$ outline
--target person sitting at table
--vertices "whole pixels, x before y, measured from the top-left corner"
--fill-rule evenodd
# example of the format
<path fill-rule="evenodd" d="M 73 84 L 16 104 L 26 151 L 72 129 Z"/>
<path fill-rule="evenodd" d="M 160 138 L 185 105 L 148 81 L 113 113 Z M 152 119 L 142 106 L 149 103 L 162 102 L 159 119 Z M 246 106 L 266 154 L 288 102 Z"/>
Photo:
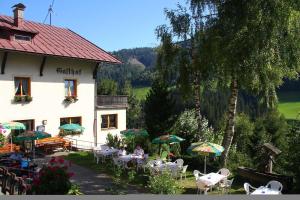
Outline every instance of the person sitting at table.
<path fill-rule="evenodd" d="M 134 154 L 138 156 L 144 157 L 144 151 L 139 144 L 138 146 L 137 144 L 135 151 L 134 149 Z"/>
<path fill-rule="evenodd" d="M 126 151 L 125 147 L 123 147 L 119 150 L 118 155 L 118 156 L 122 156 L 126 155 L 127 152 Z"/>
<path fill-rule="evenodd" d="M 29 167 L 30 159 L 28 155 L 25 155 L 21 160 L 21 168 L 24 169 L 28 169 Z"/>

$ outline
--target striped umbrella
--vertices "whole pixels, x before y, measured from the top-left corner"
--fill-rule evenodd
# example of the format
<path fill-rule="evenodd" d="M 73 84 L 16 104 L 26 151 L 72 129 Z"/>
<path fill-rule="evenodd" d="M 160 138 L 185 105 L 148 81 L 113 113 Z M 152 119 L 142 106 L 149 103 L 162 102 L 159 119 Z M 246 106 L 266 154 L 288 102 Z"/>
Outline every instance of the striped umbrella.
<path fill-rule="evenodd" d="M 5 122 L 7 123 L 2 123 L 1 125 L 4 129 L 15 130 L 23 131 L 26 130 L 26 126 L 22 123 L 18 122 Z M 12 150 L 12 133 L 11 135 L 11 152 Z"/>
<path fill-rule="evenodd" d="M 203 155 L 205 156 L 204 163 L 204 172 L 206 175 L 206 158 L 209 154 L 213 154 L 216 156 L 220 156 L 224 150 L 224 149 L 225 148 L 220 145 L 212 143 L 206 142 L 198 142 L 196 143 L 192 143 L 190 147 L 187 149 L 188 153 L 193 154 L 191 155 L 196 155 L 198 154 Z"/>

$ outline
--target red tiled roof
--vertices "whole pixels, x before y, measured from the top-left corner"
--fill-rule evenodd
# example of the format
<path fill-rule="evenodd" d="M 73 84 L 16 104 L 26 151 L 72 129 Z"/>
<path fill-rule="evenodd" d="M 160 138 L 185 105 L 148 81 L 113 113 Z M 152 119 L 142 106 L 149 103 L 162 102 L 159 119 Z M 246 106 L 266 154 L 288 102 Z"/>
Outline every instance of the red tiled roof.
<path fill-rule="evenodd" d="M 83 59 L 100 62 L 121 63 L 118 59 L 103 50 L 74 32 L 68 29 L 57 27 L 39 23 L 24 20 L 22 27 L 18 27 L 14 26 L 14 21 L 12 17 L 0 15 L 0 28 L 3 28 L 14 31 L 20 31 L 35 35 L 32 42 L 20 42 L 4 39 L 0 37 L 0 50 L 7 50 L 24 52 L 35 53 L 45 55 L 66 57 Z"/>

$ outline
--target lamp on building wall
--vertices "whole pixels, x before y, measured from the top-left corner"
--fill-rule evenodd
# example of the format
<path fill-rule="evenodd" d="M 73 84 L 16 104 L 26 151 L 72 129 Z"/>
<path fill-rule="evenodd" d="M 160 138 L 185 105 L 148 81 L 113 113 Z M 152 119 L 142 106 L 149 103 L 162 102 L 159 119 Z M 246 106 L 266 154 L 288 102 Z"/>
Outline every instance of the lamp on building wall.
<path fill-rule="evenodd" d="M 47 120 L 43 120 L 42 123 L 43 125 L 47 125 Z"/>

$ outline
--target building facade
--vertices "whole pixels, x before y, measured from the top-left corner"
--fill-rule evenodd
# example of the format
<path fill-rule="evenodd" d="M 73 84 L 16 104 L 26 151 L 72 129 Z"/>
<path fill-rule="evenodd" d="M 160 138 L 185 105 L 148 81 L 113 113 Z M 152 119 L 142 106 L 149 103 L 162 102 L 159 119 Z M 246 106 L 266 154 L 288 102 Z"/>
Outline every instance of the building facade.
<path fill-rule="evenodd" d="M 59 134 L 59 126 L 68 123 L 81 124 L 85 129 L 81 135 L 71 137 L 76 145 L 82 148 L 87 148 L 93 146 L 97 143 L 105 143 L 108 132 L 118 135 L 120 131 L 126 129 L 126 113 L 127 101 L 119 102 L 117 97 L 106 97 L 108 96 L 97 97 L 96 92 L 96 77 L 97 71 L 102 62 L 118 64 L 120 61 L 85 39 L 70 30 L 27 21 L 23 20 L 25 5 L 19 4 L 14 6 L 14 17 L 0 16 L 0 62 L 1 66 L 0 81 L 0 122 L 18 121 L 24 123 L 28 130 L 44 130 L 54 136 Z M 105 101 L 106 98 L 115 101 Z"/>

